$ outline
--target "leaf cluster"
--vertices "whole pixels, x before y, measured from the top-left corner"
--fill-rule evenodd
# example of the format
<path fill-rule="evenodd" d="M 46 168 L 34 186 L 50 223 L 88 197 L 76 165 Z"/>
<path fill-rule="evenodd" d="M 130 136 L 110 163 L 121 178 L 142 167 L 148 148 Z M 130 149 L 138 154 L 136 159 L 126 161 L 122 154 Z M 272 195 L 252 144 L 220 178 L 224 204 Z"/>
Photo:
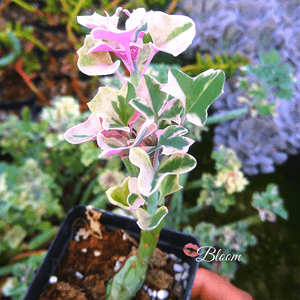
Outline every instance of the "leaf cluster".
<path fill-rule="evenodd" d="M 45 252 L 38 255 L 32 256 L 26 259 L 21 262 L 15 263 L 12 267 L 12 276 L 6 279 L 5 283 L 2 287 L 2 292 L 5 296 L 9 297 L 13 300 L 22 300 L 25 294 L 29 287 L 29 286 L 35 275 L 35 272 L 43 260 L 46 254 Z M 0 271 L 1 273 L 1 268 Z"/>
<path fill-rule="evenodd" d="M 21 118 L 14 115 L 9 115 L 5 123 L 0 123 L 0 143 L 1 155 L 8 155 L 11 159 L 0 164 L 0 213 L 1 217 L 0 228 L 2 238 L 0 244 L 2 261 L 6 261 L 23 249 L 36 249 L 54 236 L 57 229 L 49 220 L 56 219 L 62 219 L 66 205 L 63 200 L 66 196 L 74 203 L 85 203 L 91 200 L 101 203 L 101 207 L 105 208 L 107 201 L 103 189 L 96 188 L 100 185 L 98 178 L 105 169 L 105 165 L 96 172 L 95 168 L 99 163 L 97 157 L 99 151 L 94 143 L 85 144 L 75 147 L 64 140 L 62 134 L 67 126 L 74 124 L 86 117 L 76 113 L 76 106 L 72 105 L 69 98 L 55 99 L 52 107 L 44 108 L 38 121 L 32 121 L 30 110 L 26 108 L 21 112 Z M 109 168 L 118 171 L 121 163 L 112 162 L 108 164 Z M 65 109 L 71 106 L 73 113 Z M 72 182 L 75 188 L 69 188 Z"/>
<path fill-rule="evenodd" d="M 265 192 L 255 192 L 253 195 L 252 202 L 251 205 L 259 211 L 273 212 L 272 213 L 281 217 L 286 220 L 288 219 L 288 212 L 284 207 L 284 200 L 280 197 L 279 192 L 278 186 L 274 183 L 270 183 L 267 187 Z"/>
<path fill-rule="evenodd" d="M 259 58 L 259 64 L 255 66 L 248 65 L 242 69 L 243 73 L 245 70 L 244 76 L 240 78 L 237 86 L 246 91 L 247 98 L 242 100 L 248 103 L 251 107 L 256 108 L 261 116 L 268 115 L 266 114 L 276 115 L 276 110 L 277 100 L 283 99 L 290 100 L 294 97 L 294 91 L 292 86 L 295 82 L 293 76 L 294 68 L 287 63 L 282 63 L 282 58 L 276 50 L 273 50 L 265 54 L 261 54 Z M 275 97 L 276 101 L 268 101 L 272 96 Z"/>
<path fill-rule="evenodd" d="M 229 255 L 240 255 L 241 261 L 243 263 L 248 263 L 247 250 L 248 246 L 254 246 L 258 243 L 256 237 L 249 233 L 247 225 L 241 222 L 237 222 L 231 225 L 227 226 L 223 226 L 217 227 L 212 223 L 200 222 L 194 229 L 190 226 L 185 227 L 183 231 L 186 233 L 191 234 L 197 237 L 199 241 L 201 246 L 210 246 L 222 250 L 222 254 Z M 233 279 L 237 270 L 237 261 L 220 261 L 219 272 L 223 275 L 229 276 L 230 279 Z M 215 267 L 213 264 L 207 262 L 203 262 L 207 268 L 212 269 Z"/>

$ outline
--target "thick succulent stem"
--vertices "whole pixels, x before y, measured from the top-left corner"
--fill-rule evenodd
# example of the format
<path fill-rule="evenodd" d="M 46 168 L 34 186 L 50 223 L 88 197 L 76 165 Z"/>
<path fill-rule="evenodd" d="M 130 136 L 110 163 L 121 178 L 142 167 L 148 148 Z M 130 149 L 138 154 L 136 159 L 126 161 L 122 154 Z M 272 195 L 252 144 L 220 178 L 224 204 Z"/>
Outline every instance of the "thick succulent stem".
<path fill-rule="evenodd" d="M 146 275 L 147 268 L 152 254 L 157 244 L 159 239 L 159 235 L 162 228 L 162 221 L 156 228 L 151 231 L 141 230 L 141 236 L 138 250 L 138 254 L 132 256 L 128 259 L 123 267 L 108 283 L 106 287 L 106 300 L 127 300 L 131 299 L 139 290 L 144 282 Z"/>

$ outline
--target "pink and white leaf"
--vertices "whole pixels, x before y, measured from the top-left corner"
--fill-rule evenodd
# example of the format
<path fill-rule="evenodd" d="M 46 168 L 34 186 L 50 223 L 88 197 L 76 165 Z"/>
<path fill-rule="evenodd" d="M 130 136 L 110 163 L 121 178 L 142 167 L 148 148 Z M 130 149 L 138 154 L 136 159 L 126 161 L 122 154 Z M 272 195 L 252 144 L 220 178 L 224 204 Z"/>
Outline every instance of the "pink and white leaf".
<path fill-rule="evenodd" d="M 119 15 L 122 9 L 123 8 L 119 7 L 116 10 L 115 14 L 113 16 L 109 16 L 106 12 L 106 16 L 102 16 L 95 12 L 91 15 L 87 16 L 77 16 L 77 22 L 83 26 L 91 29 L 99 27 L 108 29 L 112 26 L 117 27 L 119 19 Z"/>
<path fill-rule="evenodd" d="M 139 168 L 140 170 L 138 178 L 138 188 L 141 194 L 147 197 L 151 196 L 150 195 L 151 188 L 155 173 L 148 155 L 143 149 L 136 147 L 135 148 L 131 148 L 129 154 L 129 159 L 131 163 Z"/>
<path fill-rule="evenodd" d="M 134 177 L 129 180 L 128 185 L 130 193 L 130 194 L 127 198 L 127 202 L 130 207 L 130 210 L 134 210 L 143 205 L 146 203 L 145 199 L 142 197 L 140 192 L 138 188 L 138 178 Z"/>
<path fill-rule="evenodd" d="M 128 89 L 128 82 L 119 90 L 115 89 L 107 86 L 99 88 L 97 93 L 95 97 L 88 104 L 89 109 L 95 114 L 103 119 L 102 125 L 104 129 L 108 130 L 111 129 L 120 130 L 128 132 L 130 131 L 128 124 L 129 119 L 131 118 L 135 111 L 126 101 Z"/>
<path fill-rule="evenodd" d="M 64 133 L 64 137 L 69 143 L 74 144 L 79 144 L 96 139 L 98 134 L 103 131 L 103 129 L 101 125 L 100 118 L 95 114 L 91 114 L 88 119 L 84 122 L 73 127 L 69 129 Z"/>
<path fill-rule="evenodd" d="M 87 35 L 85 38 L 84 44 L 77 52 L 79 56 L 78 63 L 78 67 L 80 71 L 86 74 L 91 76 L 102 75 L 106 75 L 113 74 L 119 67 L 120 61 L 113 62 L 110 55 L 108 51 L 104 51 L 89 53 L 90 49 L 94 48 L 98 42 L 91 35 Z"/>
<path fill-rule="evenodd" d="M 120 135 L 117 130 L 113 130 L 109 131 L 106 135 L 99 134 L 97 137 L 97 142 L 102 151 L 98 158 L 102 158 L 109 155 L 118 154 L 122 156 L 127 155 L 130 149 L 134 147 L 138 147 L 143 141 L 155 132 L 156 128 L 156 124 L 150 121 L 146 121 L 148 122 L 144 122 L 137 134 L 136 139 L 130 139 L 124 135 Z M 143 148 L 147 149 L 147 147 L 143 145 Z"/>
<path fill-rule="evenodd" d="M 195 24 L 191 18 L 185 16 L 175 15 L 169 15 L 162 12 L 156 11 L 150 12 L 150 14 L 148 21 L 148 30 L 153 41 L 154 44 L 150 43 L 153 50 L 166 52 L 172 54 L 173 56 L 177 56 L 188 48 L 195 36 L 196 31 L 195 28 Z"/>

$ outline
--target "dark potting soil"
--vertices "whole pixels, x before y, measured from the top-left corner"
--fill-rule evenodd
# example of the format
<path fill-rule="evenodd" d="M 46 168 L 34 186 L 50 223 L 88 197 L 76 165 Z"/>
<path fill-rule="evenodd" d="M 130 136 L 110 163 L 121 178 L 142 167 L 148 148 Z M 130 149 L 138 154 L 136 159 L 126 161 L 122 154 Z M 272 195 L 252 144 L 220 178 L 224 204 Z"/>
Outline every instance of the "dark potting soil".
<path fill-rule="evenodd" d="M 48 288 L 40 295 L 39 300 L 61 299 L 92 300 L 100 300 L 105 298 L 105 286 L 108 280 L 116 274 L 123 266 L 128 258 L 137 253 L 138 245 L 137 241 L 135 240 L 122 230 L 112 231 L 106 229 L 104 225 L 101 225 L 102 239 L 89 234 L 85 227 L 80 228 L 77 234 L 76 240 L 72 240 L 59 266 L 54 278 L 57 282 L 49 284 Z M 163 290 L 168 292 L 169 296 L 164 299 L 175 300 L 182 299 L 184 290 L 183 283 L 175 280 L 176 273 L 173 268 L 177 261 L 173 260 L 164 252 L 156 248 L 151 258 L 148 268 L 145 281 L 140 291 L 135 295 L 134 300 L 143 299 L 143 300 L 152 299 L 147 290 L 156 291 Z M 78 236 L 79 232 L 84 232 L 82 235 Z M 115 270 L 117 265 L 119 265 L 119 269 Z"/>

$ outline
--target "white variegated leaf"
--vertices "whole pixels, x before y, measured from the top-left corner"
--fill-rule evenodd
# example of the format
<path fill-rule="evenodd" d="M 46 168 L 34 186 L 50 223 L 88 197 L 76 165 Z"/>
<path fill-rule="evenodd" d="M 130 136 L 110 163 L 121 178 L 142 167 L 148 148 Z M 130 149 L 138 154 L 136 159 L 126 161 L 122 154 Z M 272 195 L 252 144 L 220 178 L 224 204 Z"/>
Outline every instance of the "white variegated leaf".
<path fill-rule="evenodd" d="M 162 206 L 154 213 L 156 214 L 152 215 L 147 212 L 143 209 L 142 208 L 138 208 L 136 211 L 136 216 L 137 214 L 138 219 L 137 223 L 139 227 L 143 230 L 145 230 L 149 231 L 154 229 L 159 225 L 163 218 L 167 215 L 168 211 L 167 207 L 163 206 Z"/>
<path fill-rule="evenodd" d="M 207 118 L 207 110 L 212 103 L 223 93 L 223 88 L 225 80 L 225 73 L 221 70 L 215 70 L 211 69 L 204 72 L 193 78 L 176 69 L 170 69 L 168 75 L 168 81 L 166 85 L 162 87 L 162 91 L 163 91 L 183 101 L 185 113 L 189 122 L 199 126 L 203 126 Z"/>
<path fill-rule="evenodd" d="M 115 73 L 118 68 L 120 64 L 120 61 L 113 62 L 110 55 L 108 51 L 95 52 L 88 54 L 89 50 L 97 45 L 97 40 L 92 37 L 91 35 L 87 35 L 85 39 L 84 44 L 77 52 L 79 56 L 78 65 L 79 70 L 87 75 L 93 76 L 102 75 L 107 75 Z"/>
<path fill-rule="evenodd" d="M 171 125 L 166 128 L 162 130 L 158 130 L 156 133 L 158 137 L 158 144 L 157 148 L 161 148 L 163 149 L 162 154 L 166 155 L 170 155 L 174 153 L 187 153 L 189 148 L 194 142 L 192 139 L 182 136 L 189 132 L 188 131 L 188 130 L 181 126 L 179 126 Z"/>
<path fill-rule="evenodd" d="M 181 53 L 186 50 L 191 43 L 195 36 L 196 32 L 195 28 L 195 24 L 192 19 L 186 16 L 176 15 L 169 15 L 158 11 L 154 11 L 156 12 L 151 12 L 148 22 L 148 30 L 151 37 L 154 43 L 150 43 L 154 51 L 161 51 L 169 53 L 173 55 L 173 56 L 177 56 Z"/>
<path fill-rule="evenodd" d="M 129 132 L 128 123 L 135 111 L 133 107 L 127 103 L 131 100 L 136 97 L 135 88 L 131 83 L 125 83 L 120 90 L 117 90 L 108 86 L 99 88 L 97 93 L 95 97 L 88 104 L 90 110 L 95 114 L 103 119 L 102 125 L 104 129 L 108 130 L 110 129 L 123 130 Z"/>

